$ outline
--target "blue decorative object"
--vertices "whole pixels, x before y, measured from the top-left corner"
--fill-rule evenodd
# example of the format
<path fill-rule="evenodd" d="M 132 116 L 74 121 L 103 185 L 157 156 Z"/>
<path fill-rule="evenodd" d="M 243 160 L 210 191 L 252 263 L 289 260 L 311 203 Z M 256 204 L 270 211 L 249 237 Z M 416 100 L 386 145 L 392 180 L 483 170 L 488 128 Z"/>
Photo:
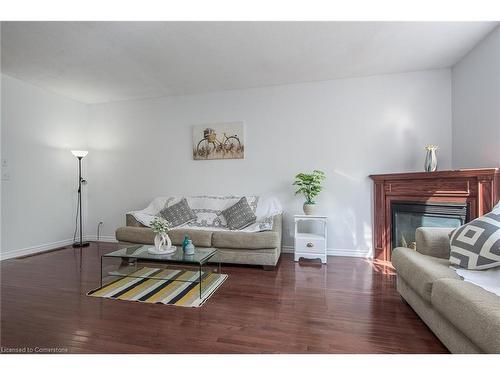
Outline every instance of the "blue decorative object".
<path fill-rule="evenodd" d="M 186 245 L 187 245 L 189 240 L 189 236 L 187 235 L 185 235 L 184 238 L 182 245 L 182 250 L 185 251 Z"/>
<path fill-rule="evenodd" d="M 195 251 L 195 247 L 192 242 L 192 240 L 188 240 L 188 244 L 185 246 L 185 250 L 184 251 L 186 255 L 194 255 Z"/>

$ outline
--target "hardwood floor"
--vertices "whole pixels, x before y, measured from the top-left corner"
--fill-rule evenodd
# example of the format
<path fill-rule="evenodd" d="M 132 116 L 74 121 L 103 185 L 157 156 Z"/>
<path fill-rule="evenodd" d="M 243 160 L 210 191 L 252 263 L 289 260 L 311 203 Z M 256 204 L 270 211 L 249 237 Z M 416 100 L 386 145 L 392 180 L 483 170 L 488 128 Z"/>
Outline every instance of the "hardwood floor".
<path fill-rule="evenodd" d="M 79 249 L 67 248 L 20 259 L 1 261 L 1 347 L 6 348 L 20 347 L 59 348 L 70 353 L 447 353 L 446 349 L 411 309 L 400 298 L 395 289 L 395 277 L 384 267 L 361 258 L 329 257 L 327 267 L 307 262 L 295 263 L 290 254 L 285 254 L 275 271 L 265 271 L 260 268 L 233 266 L 223 266 L 223 272 L 230 275 L 228 279 L 203 307 L 196 309 L 94 298 L 86 296 L 86 292 L 99 284 L 99 255 L 117 249 L 118 244 L 92 243 L 90 247 L 83 249 L 81 260 Z"/>

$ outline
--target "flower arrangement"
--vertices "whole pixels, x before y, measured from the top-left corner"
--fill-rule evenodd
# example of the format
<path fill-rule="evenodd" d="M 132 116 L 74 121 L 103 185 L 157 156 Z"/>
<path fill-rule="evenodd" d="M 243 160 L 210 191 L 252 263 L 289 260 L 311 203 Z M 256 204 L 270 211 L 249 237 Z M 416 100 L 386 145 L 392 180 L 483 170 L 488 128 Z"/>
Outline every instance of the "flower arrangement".
<path fill-rule="evenodd" d="M 436 151 L 439 147 L 436 145 L 428 145 L 424 147 L 426 148 L 425 149 L 428 151 Z"/>
<path fill-rule="evenodd" d="M 159 234 L 166 234 L 171 228 L 171 226 L 169 222 L 165 219 L 161 217 L 156 217 L 151 221 L 150 226 L 154 233 Z"/>
<path fill-rule="evenodd" d="M 323 171 L 317 170 L 313 170 L 313 172 L 309 174 L 305 173 L 300 173 L 295 176 L 295 180 L 293 184 L 299 187 L 295 194 L 303 194 L 306 199 L 306 204 L 315 204 L 314 199 L 322 191 L 322 187 L 321 183 L 326 177 Z"/>

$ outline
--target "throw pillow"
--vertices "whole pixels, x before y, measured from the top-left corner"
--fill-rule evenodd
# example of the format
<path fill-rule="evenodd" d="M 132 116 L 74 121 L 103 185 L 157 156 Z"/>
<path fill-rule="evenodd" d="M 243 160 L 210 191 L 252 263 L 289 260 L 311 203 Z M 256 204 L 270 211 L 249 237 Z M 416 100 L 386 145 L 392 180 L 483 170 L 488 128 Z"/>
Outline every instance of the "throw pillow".
<path fill-rule="evenodd" d="M 450 263 L 467 269 L 478 270 L 486 269 L 500 266 L 500 207 L 495 207 L 491 212 L 481 217 L 477 218 L 453 231 L 450 237 Z"/>
<path fill-rule="evenodd" d="M 222 214 L 226 220 L 229 228 L 235 230 L 242 229 L 256 221 L 256 217 L 250 206 L 247 201 L 246 197 L 242 197 L 237 203 L 227 209 L 222 211 Z"/>
<path fill-rule="evenodd" d="M 186 198 L 184 198 L 177 203 L 171 206 L 167 207 L 160 211 L 160 215 L 164 218 L 170 223 L 172 227 L 176 227 L 187 223 L 191 221 L 196 219 L 196 215 L 192 209 L 188 205 Z"/>

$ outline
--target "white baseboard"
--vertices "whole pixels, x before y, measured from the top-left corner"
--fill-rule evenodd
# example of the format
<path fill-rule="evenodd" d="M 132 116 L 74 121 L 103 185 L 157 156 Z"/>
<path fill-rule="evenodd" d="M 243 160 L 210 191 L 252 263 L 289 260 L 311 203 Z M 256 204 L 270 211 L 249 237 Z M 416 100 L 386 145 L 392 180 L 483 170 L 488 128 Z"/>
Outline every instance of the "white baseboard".
<path fill-rule="evenodd" d="M 105 242 L 116 243 L 119 241 L 117 241 L 115 236 L 101 236 L 103 235 L 99 236 L 99 242 Z M 89 235 L 85 236 L 85 241 L 98 241 L 98 239 L 96 235 Z"/>
<path fill-rule="evenodd" d="M 46 251 L 70 245 L 73 243 L 73 239 L 62 240 L 54 242 L 36 246 L 29 247 L 21 249 L 11 250 L 0 254 L 0 260 L 4 260 L 24 256 Z M 327 256 L 343 256 L 367 258 L 372 258 L 371 251 L 367 250 L 337 249 L 332 248 L 327 249 Z M 100 236 L 98 241 L 103 242 L 117 243 L 115 236 Z M 282 246 L 282 253 L 294 253 L 294 247 L 292 246 Z M 97 235 L 88 235 L 84 237 L 84 241 L 97 241 Z"/>
<path fill-rule="evenodd" d="M 55 249 L 61 247 L 67 246 L 73 244 L 73 239 L 68 239 L 49 243 L 25 248 L 12 250 L 4 252 L 0 254 L 2 261 L 8 259 L 29 255 Z"/>
<path fill-rule="evenodd" d="M 70 245 L 74 242 L 73 239 L 67 239 L 65 240 L 57 241 L 41 245 L 33 246 L 25 248 L 12 250 L 0 253 L 0 261 L 34 254 L 51 250 Z M 100 236 L 99 241 L 104 242 L 108 242 L 117 243 L 115 236 Z M 97 241 L 97 235 L 88 235 L 84 237 L 84 241 Z"/>
<path fill-rule="evenodd" d="M 353 257 L 368 258 L 372 258 L 372 252 L 369 250 L 362 250 L 344 249 L 328 248 L 327 251 L 327 255 L 330 256 L 342 256 Z M 283 246 L 282 248 L 282 252 L 285 253 L 294 253 L 294 247 L 292 246 Z"/>

